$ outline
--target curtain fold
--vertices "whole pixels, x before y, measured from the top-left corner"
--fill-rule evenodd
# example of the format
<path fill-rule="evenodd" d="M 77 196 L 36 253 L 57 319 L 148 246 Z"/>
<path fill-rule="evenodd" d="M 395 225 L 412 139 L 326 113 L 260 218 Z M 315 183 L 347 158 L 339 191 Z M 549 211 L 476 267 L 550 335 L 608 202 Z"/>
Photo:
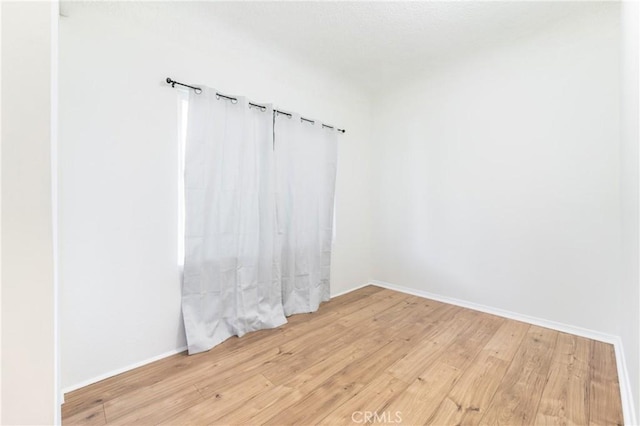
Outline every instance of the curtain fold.
<path fill-rule="evenodd" d="M 303 120 L 297 115 L 274 114 L 272 106 L 254 107 L 243 97 L 232 100 L 219 97 L 213 89 L 204 87 L 201 94 L 189 92 L 185 156 L 184 194 L 185 202 L 185 252 L 182 294 L 182 308 L 189 354 L 206 351 L 232 336 L 241 336 L 250 331 L 277 327 L 287 322 L 285 316 L 316 311 L 322 301 L 329 300 L 334 198 L 337 160 L 337 131 Z"/>
<path fill-rule="evenodd" d="M 337 132 L 333 129 L 323 127 L 319 121 L 312 123 L 301 119 L 297 114 L 290 115 L 276 114 L 274 121 L 275 146 L 278 240 L 282 297 L 285 315 L 317 311 L 321 302 L 330 300 L 330 270 L 333 229 L 333 215 L 337 157 Z"/>
<path fill-rule="evenodd" d="M 276 238 L 274 153 L 273 148 L 273 110 L 269 104 L 264 110 L 250 106 L 245 98 L 239 97 L 236 102 L 217 97 L 215 89 L 205 88 L 201 94 L 190 93 L 189 101 L 185 159 L 185 258 L 182 295 L 182 307 L 189 354 L 205 351 L 234 335 L 241 336 L 249 331 L 277 327 L 286 323 L 281 298 L 281 286 L 279 276 L 279 247 Z"/>

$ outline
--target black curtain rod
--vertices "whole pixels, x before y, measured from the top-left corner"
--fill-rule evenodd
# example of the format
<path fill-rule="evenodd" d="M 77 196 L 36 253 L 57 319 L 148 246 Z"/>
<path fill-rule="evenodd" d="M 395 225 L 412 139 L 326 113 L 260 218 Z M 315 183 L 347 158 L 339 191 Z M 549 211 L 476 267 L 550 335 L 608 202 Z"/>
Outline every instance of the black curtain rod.
<path fill-rule="evenodd" d="M 202 94 L 202 88 L 197 87 L 185 84 L 174 80 L 169 77 L 166 78 L 166 83 L 171 85 L 174 89 L 176 84 L 193 90 L 197 94 Z M 229 100 L 233 102 L 237 102 L 237 98 L 232 97 L 222 94 L 216 92 L 216 96 Z M 249 105 L 260 109 L 263 111 L 267 110 L 265 106 L 249 102 Z M 281 114 L 292 117 L 292 114 L 287 112 L 274 109 L 273 111 L 276 113 Z M 302 117 L 301 117 L 301 120 L 314 124 L 316 121 Z M 334 127 L 326 124 L 321 125 L 326 128 L 334 129 Z M 347 131 L 343 129 L 335 128 L 339 132 L 344 133 Z"/>

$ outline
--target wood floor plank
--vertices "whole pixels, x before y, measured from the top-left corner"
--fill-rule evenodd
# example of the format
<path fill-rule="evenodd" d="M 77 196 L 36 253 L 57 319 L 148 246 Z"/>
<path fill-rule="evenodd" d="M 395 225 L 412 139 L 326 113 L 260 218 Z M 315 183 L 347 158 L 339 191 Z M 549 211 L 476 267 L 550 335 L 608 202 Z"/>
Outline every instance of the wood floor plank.
<path fill-rule="evenodd" d="M 362 288 L 334 298 L 332 298 L 330 302 L 321 304 L 317 312 L 310 313 L 298 314 L 287 317 L 287 327 L 300 323 L 305 323 L 312 319 L 315 320 L 320 316 L 336 312 L 346 308 L 349 309 L 356 307 L 360 304 L 364 305 L 363 301 L 369 301 L 376 293 L 383 292 L 383 294 L 387 294 L 383 288 L 370 285 Z"/>
<path fill-rule="evenodd" d="M 262 424 L 303 399 L 311 392 L 330 379 L 351 364 L 359 362 L 360 360 L 374 351 L 378 344 L 374 344 L 368 339 L 364 338 L 356 342 L 353 346 L 346 348 L 319 362 L 290 379 L 283 387 L 291 390 L 279 399 L 277 404 L 264 407 L 261 411 L 254 413 L 246 424 Z"/>
<path fill-rule="evenodd" d="M 278 414 L 285 409 L 297 403 L 307 395 L 328 380 L 343 370 L 349 365 L 358 363 L 367 356 L 374 353 L 381 347 L 397 338 L 393 333 L 389 335 L 381 332 L 383 327 L 380 323 L 376 325 L 337 352 L 297 374 L 285 383 L 286 387 L 293 389 L 293 391 L 285 395 L 277 404 L 266 408 L 252 417 L 247 424 L 262 424 Z M 407 326 L 397 322 L 391 325 L 387 324 L 388 330 L 397 327 L 405 327 Z M 404 340 L 404 345 L 408 344 L 407 340 Z M 421 329 L 415 329 L 416 334 Z"/>
<path fill-rule="evenodd" d="M 322 304 L 317 313 L 291 316 L 288 323 L 275 329 L 250 333 L 240 338 L 231 338 L 207 352 L 190 356 L 178 354 L 67 394 L 63 410 L 63 424 L 169 424 L 173 425 L 230 424 L 328 424 L 386 423 L 449 425 L 458 424 L 580 424 L 607 425 L 622 424 L 622 410 L 614 351 L 610 345 L 443 303 L 372 286 L 368 286 Z"/>
<path fill-rule="evenodd" d="M 521 341 L 523 340 L 530 328 L 530 325 L 519 321 L 507 320 L 496 333 L 483 349 L 489 352 L 489 355 L 510 362 L 513 358 L 519 348 Z"/>
<path fill-rule="evenodd" d="M 393 365 L 389 370 L 390 374 L 394 375 L 395 377 L 408 383 L 413 383 L 430 363 L 435 362 L 449 344 L 461 333 L 472 325 L 480 316 L 477 312 L 465 311 L 460 310 L 453 319 L 443 324 L 442 327 L 434 328 L 430 334 L 424 337 L 422 344 L 412 350 Z"/>
<path fill-rule="evenodd" d="M 344 346 L 346 341 L 353 341 L 357 336 L 356 331 L 345 331 L 344 334 L 340 333 L 336 333 L 319 338 L 311 339 L 307 345 L 292 347 L 288 345 L 284 345 L 280 347 L 280 352 L 277 356 L 262 364 L 257 366 L 263 375 L 273 383 L 279 385 L 285 383 L 287 379 L 297 374 L 308 366 L 327 357 L 333 352 Z"/>
<path fill-rule="evenodd" d="M 271 407 L 276 407 L 285 399 L 287 395 L 291 394 L 295 390 L 286 386 L 280 385 L 261 393 L 246 401 L 242 405 L 241 409 L 233 410 L 228 411 L 219 417 L 212 420 L 209 424 L 218 425 L 239 425 L 246 424 L 250 425 L 254 424 L 251 419 Z"/>
<path fill-rule="evenodd" d="M 217 362 L 201 363 L 186 371 L 181 374 L 175 374 L 147 386 L 136 388 L 111 399 L 105 403 L 113 402 L 114 406 L 109 406 L 109 418 L 116 418 L 133 410 L 141 404 L 148 404 L 151 400 L 169 398 L 178 389 L 200 384 L 202 377 L 211 377 L 217 379 L 216 384 L 228 382 L 226 379 L 235 377 L 246 368 L 254 367 L 253 361 L 258 363 L 267 359 L 277 356 L 279 348 L 275 347 L 258 353 L 250 353 L 236 359 L 226 357 Z M 254 371 L 253 376 L 260 374 Z"/>
<path fill-rule="evenodd" d="M 455 336 L 451 343 L 441 349 L 442 352 L 434 363 L 429 364 L 410 385 L 405 392 L 400 394 L 386 406 L 382 408 L 385 412 L 398 413 L 407 424 L 425 424 L 432 416 L 455 383 L 467 367 L 496 332 L 504 320 L 490 315 L 485 315 L 472 322 L 466 329 Z"/>
<path fill-rule="evenodd" d="M 410 340 L 417 339 L 423 341 L 433 334 L 437 328 L 442 327 L 453 319 L 460 309 L 452 305 L 437 303 L 426 303 L 417 301 L 413 299 L 404 300 L 404 306 L 398 311 L 390 309 L 375 316 L 372 320 L 376 325 L 380 332 L 386 334 L 389 338 Z"/>
<path fill-rule="evenodd" d="M 392 297 L 387 297 L 382 298 L 367 309 L 360 309 L 348 315 L 350 328 L 344 325 L 342 321 L 330 324 L 321 329 L 310 331 L 297 339 L 284 342 L 278 347 L 279 351 L 275 356 L 269 357 L 261 363 L 255 358 L 251 360 L 252 367 L 244 369 L 242 375 L 233 374 L 233 370 L 227 370 L 206 378 L 196 383 L 199 388 L 205 388 L 206 384 L 214 384 L 231 379 L 240 380 L 249 375 L 257 374 L 257 369 L 275 385 L 283 384 L 288 378 L 302 370 L 307 366 L 327 356 L 338 348 L 347 345 L 358 337 L 358 335 L 367 332 L 367 328 L 358 328 L 356 319 L 363 321 L 370 317 L 375 313 L 385 310 L 401 302 L 407 295 L 403 295 Z"/>
<path fill-rule="evenodd" d="M 305 361 L 312 366 L 306 370 L 298 372 L 285 383 L 285 388 L 296 389 L 283 397 L 275 411 L 270 412 L 268 407 L 263 408 L 260 413 L 256 413 L 251 419 L 250 424 L 261 423 L 276 415 L 285 407 L 292 405 L 301 400 L 304 395 L 314 389 L 351 363 L 373 352 L 391 340 L 386 339 L 382 333 L 377 333 L 375 329 L 365 327 L 361 330 L 353 329 L 342 338 L 336 337 L 334 333 L 327 335 L 333 339 L 338 339 L 342 349 L 337 351 L 322 351 L 314 354 L 306 353 Z M 405 297 L 396 297 L 390 298 L 382 294 L 379 298 L 383 303 L 378 303 L 376 309 L 367 311 L 368 315 L 362 315 L 360 320 L 365 321 L 367 317 L 390 308 L 402 301 Z M 275 370 L 276 373 L 282 373 L 282 376 L 268 375 L 270 371 L 264 370 L 268 378 L 279 382 L 292 375 L 291 363 L 284 363 L 284 368 Z M 312 363 L 319 359 L 318 353 L 330 355 L 314 364 Z M 310 345 L 313 351 L 318 351 L 318 345 Z M 273 389 L 273 393 L 280 393 L 280 389 Z M 267 399 L 271 398 L 270 394 Z"/>
<path fill-rule="evenodd" d="M 391 293 L 377 300 L 373 298 L 371 303 L 363 308 L 356 311 L 350 314 L 342 316 L 338 321 L 339 324 L 346 327 L 350 327 L 354 324 L 364 320 L 368 318 L 372 318 L 376 315 L 381 313 L 390 308 L 401 303 L 410 297 L 409 295 L 391 292 Z M 382 292 L 377 292 L 376 296 L 380 295 Z"/>
<path fill-rule="evenodd" d="M 485 351 L 469 369 L 465 371 L 436 409 L 426 423 L 432 425 L 475 425 L 479 423 L 487 408 L 509 365 L 507 361 L 488 355 Z"/>
<path fill-rule="evenodd" d="M 63 426 L 81 425 L 96 426 L 101 426 L 106 424 L 106 419 L 103 404 L 98 404 L 76 413 L 70 416 L 63 417 L 62 422 Z"/>
<path fill-rule="evenodd" d="M 505 320 L 458 380 L 427 423 L 435 425 L 470 425 L 478 424 L 488 407 L 514 356 L 530 326 L 519 322 Z"/>
<path fill-rule="evenodd" d="M 464 370 L 497 331 L 504 320 L 494 316 L 484 315 L 456 336 L 452 342 L 445 348 L 445 353 L 441 356 L 439 360 L 459 369 Z"/>
<path fill-rule="evenodd" d="M 372 413 L 377 413 L 378 418 L 384 415 L 397 420 L 396 413 L 381 409 L 388 405 L 390 401 L 394 399 L 408 388 L 408 384 L 386 373 L 384 373 L 372 381 L 356 395 L 334 409 L 325 417 L 321 420 L 319 424 L 326 425 L 340 425 L 353 424 L 364 419 L 365 412 Z"/>
<path fill-rule="evenodd" d="M 288 407 L 265 423 L 271 425 L 294 424 L 314 424 L 320 421 L 334 407 L 344 402 L 356 394 L 370 381 L 379 375 L 395 360 L 402 354 L 404 342 L 395 341 L 387 344 L 362 360 L 358 363 L 349 365 L 313 390 L 302 400 Z"/>
<path fill-rule="evenodd" d="M 594 425 L 623 425 L 622 411 L 615 408 L 621 406 L 620 391 L 613 345 L 595 341 L 590 341 L 591 345 L 591 355 L 589 365 L 590 378 L 589 399 L 589 424 Z"/>
<path fill-rule="evenodd" d="M 222 385 L 213 389 L 211 388 L 207 390 L 205 399 L 195 404 L 190 407 L 171 416 L 158 423 L 162 425 L 193 424 L 211 424 L 215 419 L 228 414 L 242 407 L 244 403 L 259 394 L 265 392 L 274 387 L 263 375 L 257 375 L 248 380 L 228 386 Z"/>
<path fill-rule="evenodd" d="M 215 361 L 194 363 L 190 367 L 189 371 L 182 374 L 172 374 L 167 377 L 147 386 L 130 389 L 122 393 L 119 400 L 140 401 L 149 398 L 160 398 L 165 396 L 163 392 L 154 389 L 162 390 L 166 393 L 190 383 L 194 384 L 204 392 L 211 386 L 217 386 L 222 383 L 227 383 L 231 380 L 241 381 L 245 378 L 259 374 L 258 370 L 279 357 L 286 357 L 288 352 L 301 347 L 309 348 L 312 342 L 318 343 L 318 335 L 326 339 L 345 328 L 337 324 L 328 323 L 325 327 L 311 328 L 298 326 L 289 336 L 301 335 L 296 340 L 284 334 L 271 336 L 267 339 L 273 344 L 283 343 L 283 346 L 269 347 L 248 344 L 242 351 L 232 351 L 224 356 L 216 357 Z M 243 372 L 238 374 L 238 370 Z"/>
<path fill-rule="evenodd" d="M 163 396 L 154 395 L 151 392 L 148 399 L 140 399 L 124 398 L 124 401 L 118 398 L 105 402 L 105 414 L 108 423 L 116 425 L 154 425 L 159 423 L 166 418 L 166 413 L 178 413 L 204 400 L 197 388 L 193 385 L 189 385 L 178 389 L 174 389 L 170 392 L 162 392 Z"/>
<path fill-rule="evenodd" d="M 353 341 L 351 345 L 342 348 L 323 360 L 311 366 L 293 377 L 278 389 L 274 389 L 268 392 L 267 400 L 278 397 L 277 404 L 265 404 L 262 409 L 251 414 L 245 424 L 262 424 L 291 406 L 300 401 L 311 392 L 343 370 L 351 364 L 357 364 L 363 358 L 373 353 L 379 348 L 390 341 L 382 339 L 374 333 L 369 333 Z M 226 417 L 219 420 L 224 423 Z"/>
<path fill-rule="evenodd" d="M 558 425 L 584 425 L 589 423 L 589 386 L 590 378 L 589 367 L 591 347 L 588 339 L 563 333 L 559 333 L 558 339 L 551 365 L 547 383 L 542 394 L 535 421 L 537 424 Z"/>
<path fill-rule="evenodd" d="M 558 335 L 558 332 L 532 325 L 515 355 L 486 412 L 479 423 L 485 425 L 507 424 L 512 425 L 526 425 L 534 422 L 540 398 L 546 384 L 548 374 Z"/>
<path fill-rule="evenodd" d="M 439 360 L 429 366 L 405 391 L 401 393 L 387 405 L 383 407 L 382 412 L 389 412 L 394 414 L 399 413 L 403 423 L 412 425 L 425 424 L 440 404 L 450 389 L 461 374 L 461 371 L 457 368 Z"/>

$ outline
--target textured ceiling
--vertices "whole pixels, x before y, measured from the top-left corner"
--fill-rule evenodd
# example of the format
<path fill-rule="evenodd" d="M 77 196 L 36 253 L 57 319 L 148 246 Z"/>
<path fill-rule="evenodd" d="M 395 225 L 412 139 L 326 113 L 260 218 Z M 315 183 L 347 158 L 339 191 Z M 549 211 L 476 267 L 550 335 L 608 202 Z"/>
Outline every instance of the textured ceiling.
<path fill-rule="evenodd" d="M 604 8 L 618 6 L 611 2 L 546 2 L 540 1 L 514 2 L 453 1 L 443 2 L 214 2 L 203 4 L 203 11 L 212 17 L 265 42 L 272 43 L 300 60 L 328 70 L 372 90 L 406 79 L 441 60 L 528 34 L 557 23 L 569 16 L 588 12 L 597 13 Z"/>

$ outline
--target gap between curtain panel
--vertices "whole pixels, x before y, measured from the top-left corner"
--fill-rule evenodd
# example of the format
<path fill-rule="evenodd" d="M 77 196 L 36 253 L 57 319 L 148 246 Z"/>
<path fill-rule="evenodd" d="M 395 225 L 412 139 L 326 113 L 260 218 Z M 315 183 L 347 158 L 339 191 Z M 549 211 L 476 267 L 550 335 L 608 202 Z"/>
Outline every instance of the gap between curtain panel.
<path fill-rule="evenodd" d="M 215 89 L 203 88 L 201 95 L 189 92 L 184 155 L 184 263 L 182 293 L 182 308 L 189 354 L 206 351 L 230 337 L 261 329 L 278 327 L 286 322 L 286 316 L 318 310 L 320 303 L 329 299 L 331 250 L 337 154 L 337 132 L 318 123 L 301 120 L 298 114 L 285 115 L 275 114 L 272 105 L 261 106 L 267 111 L 250 107 L 246 97 L 237 97 L 236 103 L 217 97 Z"/>

